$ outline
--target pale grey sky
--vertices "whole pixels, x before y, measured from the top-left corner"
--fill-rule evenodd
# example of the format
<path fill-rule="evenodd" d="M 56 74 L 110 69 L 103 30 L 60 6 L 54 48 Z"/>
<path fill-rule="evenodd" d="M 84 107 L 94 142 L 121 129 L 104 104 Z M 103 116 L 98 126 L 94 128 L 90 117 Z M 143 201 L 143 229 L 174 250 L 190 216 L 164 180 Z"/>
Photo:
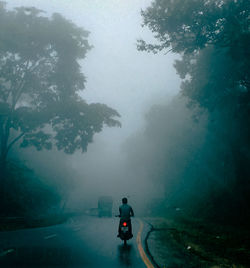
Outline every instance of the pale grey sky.
<path fill-rule="evenodd" d="M 105 129 L 101 134 L 96 135 L 94 143 L 89 146 L 88 153 L 83 155 L 79 154 L 72 156 L 72 165 L 79 174 L 86 174 L 92 179 L 84 182 L 83 188 L 94 188 L 99 194 L 104 193 L 109 194 L 110 184 L 115 188 L 126 186 L 121 182 L 123 178 L 115 178 L 119 172 L 119 166 L 123 160 L 123 156 L 120 152 L 120 145 L 132 134 L 143 127 L 144 114 L 154 102 L 171 99 L 178 92 L 180 81 L 172 64 L 177 55 L 169 54 L 165 55 L 161 54 L 157 55 L 136 51 L 136 40 L 142 38 L 149 41 L 153 40 L 152 32 L 141 27 L 142 19 L 139 11 L 146 8 L 150 4 L 151 0 L 23 0 L 7 0 L 8 7 L 23 6 L 34 6 L 47 12 L 48 15 L 55 12 L 59 13 L 90 32 L 89 41 L 94 47 L 88 54 L 82 66 L 83 71 L 87 78 L 86 88 L 82 96 L 89 102 L 99 102 L 104 103 L 118 110 L 121 115 L 122 128 Z M 135 192 L 141 190 L 136 188 L 138 181 L 133 181 L 133 188 Z M 148 188 L 152 191 L 153 186 L 151 181 Z M 102 182 L 106 179 L 106 184 Z"/>
<path fill-rule="evenodd" d="M 43 10 L 50 14 L 56 12 L 60 13 L 65 17 L 71 20 L 76 24 L 91 32 L 89 40 L 94 47 L 88 54 L 83 64 L 83 71 L 87 78 L 86 90 L 83 93 L 83 98 L 90 102 L 99 102 L 104 103 L 118 110 L 122 117 L 123 130 L 110 130 L 113 132 L 119 132 L 117 138 L 129 135 L 137 128 L 142 126 L 144 112 L 147 108 L 148 103 L 166 96 L 171 96 L 177 92 L 178 88 L 179 80 L 173 67 L 172 66 L 173 60 L 176 56 L 170 54 L 163 56 L 162 54 L 156 55 L 140 52 L 136 50 L 136 39 L 141 38 L 148 40 L 154 40 L 150 31 L 141 27 L 142 19 L 140 15 L 140 10 L 148 6 L 151 0 L 38 0 L 7 0 L 8 7 L 21 6 L 34 6 Z"/>

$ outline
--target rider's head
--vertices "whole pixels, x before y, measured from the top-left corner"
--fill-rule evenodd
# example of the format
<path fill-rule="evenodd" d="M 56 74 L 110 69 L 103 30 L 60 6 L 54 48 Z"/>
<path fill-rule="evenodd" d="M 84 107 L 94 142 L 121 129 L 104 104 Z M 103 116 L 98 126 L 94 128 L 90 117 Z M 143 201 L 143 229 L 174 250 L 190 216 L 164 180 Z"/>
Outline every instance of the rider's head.
<path fill-rule="evenodd" d="M 124 204 L 127 204 L 128 201 L 126 197 L 125 196 L 122 200 L 123 205 Z"/>

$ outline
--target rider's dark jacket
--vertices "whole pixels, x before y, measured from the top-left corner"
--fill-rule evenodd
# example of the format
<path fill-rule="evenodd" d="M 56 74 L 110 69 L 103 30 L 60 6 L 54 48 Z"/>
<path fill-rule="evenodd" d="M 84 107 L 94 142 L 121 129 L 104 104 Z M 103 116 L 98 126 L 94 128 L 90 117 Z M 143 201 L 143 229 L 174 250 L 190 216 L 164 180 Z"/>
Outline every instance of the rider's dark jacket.
<path fill-rule="evenodd" d="M 134 216 L 134 214 L 133 210 L 131 206 L 127 204 L 122 204 L 119 208 L 120 216 L 122 220 L 130 220 L 130 217 L 133 216 Z"/>

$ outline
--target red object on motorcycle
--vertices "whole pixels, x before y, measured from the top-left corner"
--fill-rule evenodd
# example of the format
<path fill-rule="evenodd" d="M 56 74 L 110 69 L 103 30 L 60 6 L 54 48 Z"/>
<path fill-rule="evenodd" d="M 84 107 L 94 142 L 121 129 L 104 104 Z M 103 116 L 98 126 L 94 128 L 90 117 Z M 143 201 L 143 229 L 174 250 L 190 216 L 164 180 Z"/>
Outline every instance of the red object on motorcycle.
<path fill-rule="evenodd" d="M 127 223 L 125 222 L 123 222 L 123 226 L 127 226 Z"/>

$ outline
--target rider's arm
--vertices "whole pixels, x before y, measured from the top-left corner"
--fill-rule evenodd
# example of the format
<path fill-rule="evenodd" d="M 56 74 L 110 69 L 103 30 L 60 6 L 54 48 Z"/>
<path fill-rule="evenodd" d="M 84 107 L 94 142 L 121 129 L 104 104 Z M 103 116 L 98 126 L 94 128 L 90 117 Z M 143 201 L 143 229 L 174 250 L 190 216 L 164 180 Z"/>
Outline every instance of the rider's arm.
<path fill-rule="evenodd" d="M 119 217 L 121 217 L 121 208 L 119 206 Z"/>
<path fill-rule="evenodd" d="M 132 207 L 131 207 L 130 211 L 130 215 L 133 217 L 134 217 L 134 213 Z"/>

